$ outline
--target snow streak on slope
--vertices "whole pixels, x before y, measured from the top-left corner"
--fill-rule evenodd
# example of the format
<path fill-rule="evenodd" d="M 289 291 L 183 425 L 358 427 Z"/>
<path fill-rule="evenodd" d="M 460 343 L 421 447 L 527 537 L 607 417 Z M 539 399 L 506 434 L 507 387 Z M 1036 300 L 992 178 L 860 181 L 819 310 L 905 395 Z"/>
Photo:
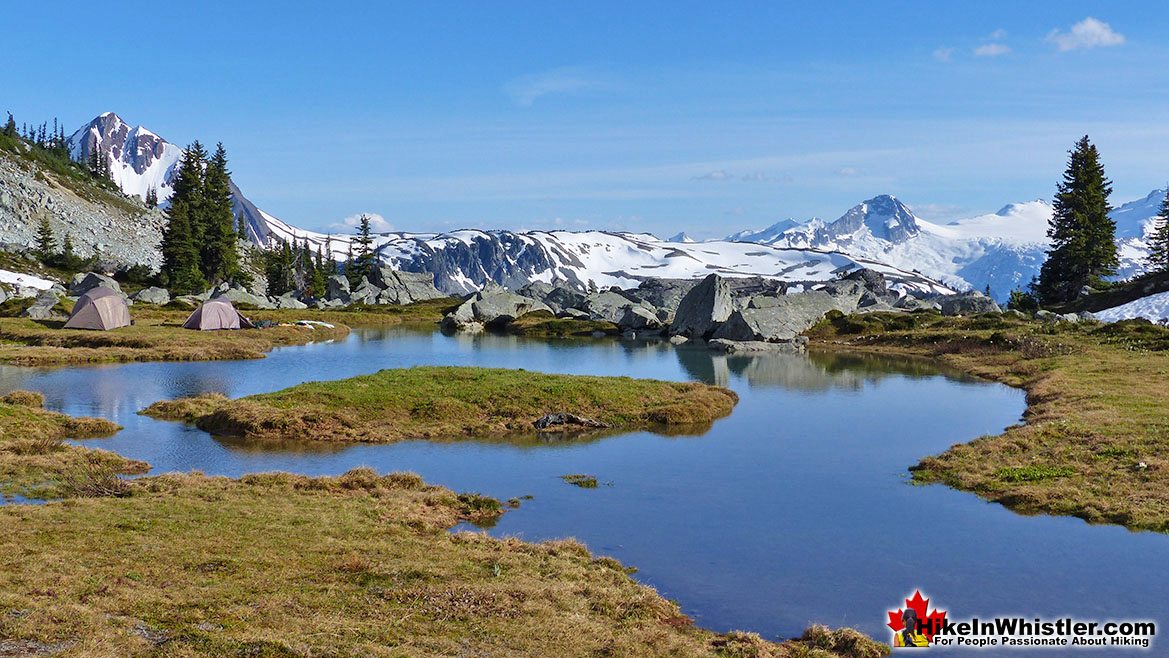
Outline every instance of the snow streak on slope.
<path fill-rule="evenodd" d="M 1153 321 L 1161 321 L 1169 319 L 1169 292 L 1163 292 L 1141 298 L 1125 304 L 1098 312 L 1094 314 L 1099 320 L 1106 322 L 1113 322 L 1121 320 L 1137 318 L 1146 318 Z"/>

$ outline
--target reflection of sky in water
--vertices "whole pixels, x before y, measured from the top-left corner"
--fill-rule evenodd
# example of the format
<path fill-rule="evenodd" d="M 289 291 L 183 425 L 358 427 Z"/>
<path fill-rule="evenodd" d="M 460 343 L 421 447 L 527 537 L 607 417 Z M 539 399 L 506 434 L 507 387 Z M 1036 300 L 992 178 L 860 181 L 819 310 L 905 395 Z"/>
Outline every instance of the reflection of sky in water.
<path fill-rule="evenodd" d="M 126 427 L 116 437 L 85 442 L 148 461 L 159 471 L 193 469 L 226 476 L 271 469 L 331 475 L 359 466 L 420 472 L 428 481 L 505 498 L 530 494 L 535 498 L 504 517 L 491 533 L 535 539 L 572 536 L 639 569 L 638 577 L 677 601 L 705 627 L 752 629 L 770 637 L 795 635 L 811 622 L 853 625 L 883 637 L 884 611 L 920 586 L 956 616 L 1016 613 L 1024 615 L 1169 618 L 1162 594 L 1169 589 L 1169 575 L 1157 567 L 1169 557 L 1169 538 L 1112 527 L 1091 527 L 1075 519 L 1020 516 L 943 487 L 907 486 L 905 468 L 930 453 L 1017 422 L 1024 407 L 1023 392 L 938 372 L 935 366 L 917 361 L 837 355 L 750 357 L 712 354 L 700 348 L 606 340 L 545 342 L 495 336 L 445 336 L 436 333 L 388 329 L 362 331 L 340 344 L 285 348 L 257 361 L 148 364 L 41 370 L 0 367 L 0 390 L 26 388 L 45 392 L 50 407 L 71 413 L 108 416 Z M 511 441 L 342 446 L 308 443 L 260 444 L 213 439 L 199 430 L 134 414 L 153 401 L 215 390 L 237 396 L 418 363 L 513 367 L 544 371 L 706 381 L 733 387 L 742 398 L 734 413 L 701 436 L 662 436 L 647 432 L 542 443 L 533 436 Z M 588 472 L 613 485 L 587 491 L 562 483 L 560 474 Z"/>

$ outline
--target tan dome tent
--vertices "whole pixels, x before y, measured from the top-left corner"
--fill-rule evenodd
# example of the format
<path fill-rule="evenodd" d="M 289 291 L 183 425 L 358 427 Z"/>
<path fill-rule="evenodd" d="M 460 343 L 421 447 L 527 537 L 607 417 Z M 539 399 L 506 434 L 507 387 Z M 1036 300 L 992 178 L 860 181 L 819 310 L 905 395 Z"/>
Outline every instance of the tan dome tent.
<path fill-rule="evenodd" d="M 246 317 L 242 316 L 226 297 L 217 297 L 208 300 L 193 312 L 183 325 L 186 328 L 204 331 L 211 330 L 223 330 L 255 327 Z"/>
<path fill-rule="evenodd" d="M 130 325 L 131 319 L 127 303 L 116 291 L 105 287 L 95 287 L 79 297 L 64 327 L 70 329 L 110 330 Z"/>

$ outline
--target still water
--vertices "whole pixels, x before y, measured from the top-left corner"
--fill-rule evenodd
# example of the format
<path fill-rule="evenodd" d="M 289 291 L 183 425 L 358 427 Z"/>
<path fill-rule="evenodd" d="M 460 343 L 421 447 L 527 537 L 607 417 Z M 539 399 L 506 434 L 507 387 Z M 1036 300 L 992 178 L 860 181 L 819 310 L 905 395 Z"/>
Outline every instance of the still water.
<path fill-rule="evenodd" d="M 357 466 L 417 472 L 430 482 L 504 498 L 532 495 L 519 509 L 509 512 L 488 532 L 537 540 L 571 536 L 640 570 L 635 576 L 675 601 L 702 626 L 718 630 L 745 629 L 773 638 L 794 636 L 812 622 L 856 627 L 887 640 L 886 614 L 919 587 L 954 618 L 1001 615 L 1169 620 L 1169 538 L 1061 518 L 1025 517 L 941 486 L 919 487 L 908 484 L 906 468 L 921 457 L 1018 422 L 1026 404 L 1021 391 L 967 378 L 912 360 L 832 355 L 730 357 L 691 347 L 607 340 L 546 342 L 494 336 L 455 336 L 398 328 L 357 330 L 343 342 L 280 349 L 257 361 L 135 364 L 61 369 L 0 368 L 0 392 L 21 388 L 43 392 L 51 408 L 71 414 L 105 416 L 126 427 L 114 437 L 83 442 L 150 462 L 156 472 L 196 470 L 226 476 L 273 470 L 335 475 Z M 239 396 L 280 389 L 305 381 L 337 379 L 382 369 L 420 364 L 494 366 L 554 372 L 698 380 L 732 387 L 742 399 L 732 414 L 698 436 L 667 436 L 638 432 L 573 441 L 415 442 L 385 445 L 258 444 L 214 438 L 200 430 L 135 414 L 153 401 L 214 391 Z M 559 475 L 593 473 L 604 484 L 593 491 L 566 485 Z"/>

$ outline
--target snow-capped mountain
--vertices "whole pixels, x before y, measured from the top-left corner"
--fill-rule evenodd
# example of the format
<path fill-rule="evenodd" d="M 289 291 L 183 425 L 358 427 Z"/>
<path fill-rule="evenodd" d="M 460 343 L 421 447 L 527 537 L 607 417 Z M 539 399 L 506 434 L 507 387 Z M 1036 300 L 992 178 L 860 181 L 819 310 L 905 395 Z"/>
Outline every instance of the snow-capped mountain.
<path fill-rule="evenodd" d="M 759 232 L 740 232 L 727 237 L 736 241 L 748 237 L 770 245 L 841 252 L 857 257 L 883 262 L 900 269 L 915 271 L 959 289 L 982 289 L 989 285 L 993 296 L 1002 299 L 1012 290 L 1025 287 L 1038 272 L 1049 244 L 1046 232 L 1053 208 L 1042 200 L 1007 205 L 995 213 L 943 223 L 928 222 L 914 215 L 910 209 L 893 196 L 881 195 L 857 205 L 833 222 L 816 219 L 783 229 L 770 238 Z M 1165 191 L 1155 190 L 1143 199 L 1124 204 L 1113 211 L 1122 263 L 1117 277 L 1125 278 L 1142 271 L 1147 253 L 1143 240 L 1159 210 Z M 790 219 L 773 227 L 782 228 Z"/>
<path fill-rule="evenodd" d="M 106 112 L 95 118 L 70 136 L 68 141 L 71 157 L 78 162 L 87 162 L 95 151 L 109 162 L 111 178 L 126 194 L 139 196 L 144 199 L 151 188 L 155 188 L 160 202 L 171 197 L 171 184 L 177 164 L 183 154 L 183 149 L 170 143 L 141 126 L 131 127 L 113 112 Z"/>
<path fill-rule="evenodd" d="M 95 151 L 109 163 L 111 179 L 127 194 L 145 199 L 149 190 L 155 189 L 160 206 L 167 206 L 173 190 L 173 181 L 185 149 L 171 143 L 141 125 L 132 127 L 114 112 L 105 112 L 77 130 L 68 140 L 71 157 L 78 162 L 88 162 Z M 269 234 L 263 213 L 241 193 L 233 181 L 231 185 L 234 213 L 245 217 L 250 235 L 257 244 L 266 244 Z"/>
<path fill-rule="evenodd" d="M 514 289 L 532 281 L 564 281 L 579 288 L 634 287 L 647 278 L 702 278 L 713 272 L 730 277 L 757 275 L 809 286 L 864 266 L 884 273 L 893 290 L 922 294 L 945 293 L 952 291 L 927 277 L 877 262 L 836 253 L 722 241 L 682 243 L 661 240 L 653 235 L 596 231 L 531 231 L 527 232 L 462 230 L 436 234 L 388 233 L 375 236 L 375 247 L 382 261 L 400 270 L 434 273 L 437 288 L 456 295 L 482 288 L 489 280 Z M 323 234 L 295 228 L 261 211 L 272 239 L 309 245 L 310 250 L 328 250 L 341 259 L 348 253 L 352 236 Z"/>
<path fill-rule="evenodd" d="M 666 239 L 667 242 L 684 243 L 693 243 L 697 241 L 690 236 L 684 232 L 680 232 Z"/>

